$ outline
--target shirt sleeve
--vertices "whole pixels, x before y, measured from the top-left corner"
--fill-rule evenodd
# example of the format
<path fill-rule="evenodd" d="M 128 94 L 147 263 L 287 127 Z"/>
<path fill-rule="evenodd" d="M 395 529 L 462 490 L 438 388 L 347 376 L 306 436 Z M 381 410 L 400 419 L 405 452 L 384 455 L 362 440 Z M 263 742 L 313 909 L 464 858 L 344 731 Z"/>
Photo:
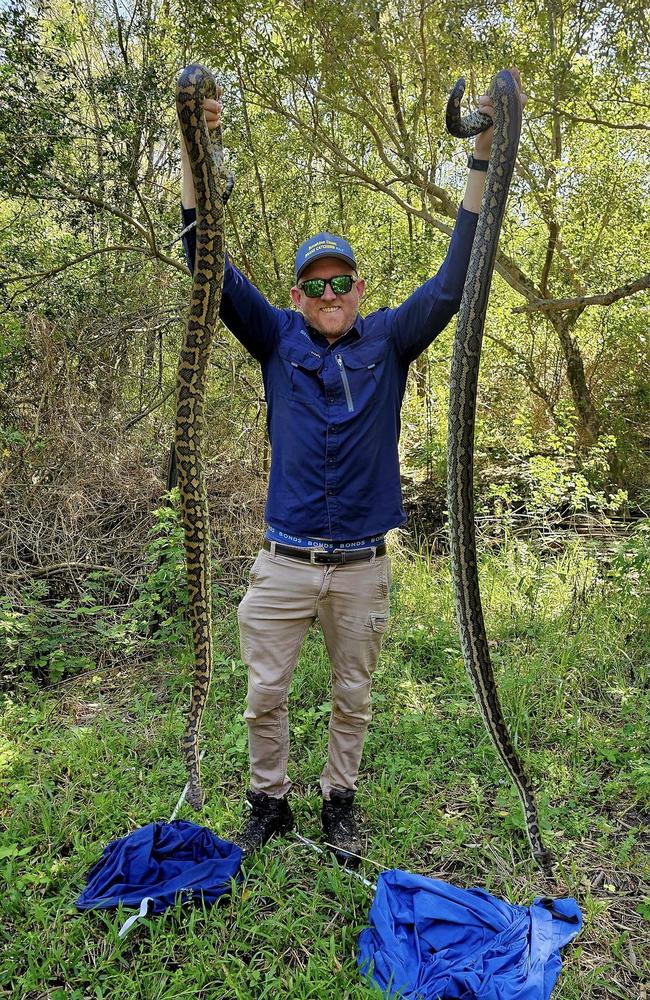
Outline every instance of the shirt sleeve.
<path fill-rule="evenodd" d="M 219 313 L 221 320 L 252 356 L 262 362 L 275 347 L 282 311 L 273 307 L 259 291 L 231 262 L 226 252 L 223 288 Z M 188 267 L 193 274 L 196 251 L 196 227 L 192 227 L 183 236 L 183 245 Z M 196 220 L 196 210 L 181 208 L 183 230 Z"/>
<path fill-rule="evenodd" d="M 393 311 L 391 330 L 398 352 L 405 362 L 409 363 L 425 350 L 444 328 L 459 309 L 478 218 L 478 214 L 465 210 L 461 203 L 446 256 L 437 274 L 422 285 L 403 303 Z"/>

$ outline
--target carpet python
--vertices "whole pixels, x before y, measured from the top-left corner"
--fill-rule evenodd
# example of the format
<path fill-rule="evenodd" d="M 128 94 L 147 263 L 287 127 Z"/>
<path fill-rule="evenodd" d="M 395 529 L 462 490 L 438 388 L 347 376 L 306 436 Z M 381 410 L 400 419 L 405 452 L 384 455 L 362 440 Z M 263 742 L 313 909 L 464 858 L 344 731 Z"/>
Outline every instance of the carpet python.
<path fill-rule="evenodd" d="M 542 841 L 535 798 L 504 721 L 494 677 L 484 623 L 480 593 L 475 538 L 473 490 L 473 450 L 477 388 L 484 323 L 500 230 L 517 152 L 521 127 L 521 105 L 515 81 L 509 71 L 500 71 L 493 80 L 489 91 L 494 108 L 494 130 L 486 182 L 461 302 L 452 355 L 448 425 L 448 503 L 451 545 L 451 560 L 456 612 L 465 664 L 486 728 L 502 761 L 510 775 L 522 802 L 527 835 L 534 859 L 547 872 L 553 861 Z M 447 129 L 454 136 L 465 138 L 478 134 L 492 124 L 491 118 L 477 111 L 461 119 L 460 108 L 465 84 L 460 78 L 451 93 L 446 110 Z"/>
<path fill-rule="evenodd" d="M 204 800 L 200 779 L 198 736 L 210 685 L 213 654 L 211 604 L 211 554 L 208 504 L 203 461 L 204 401 L 212 338 L 218 319 L 225 264 L 224 205 L 229 189 L 225 173 L 221 130 L 220 125 L 209 133 L 203 110 L 204 99 L 217 97 L 217 87 L 212 73 L 196 63 L 185 68 L 178 79 L 176 91 L 177 112 L 193 175 L 197 206 L 196 255 L 189 312 L 180 355 L 177 378 L 175 442 L 182 523 L 184 528 L 190 620 L 195 662 L 189 712 L 182 746 L 188 774 L 187 800 L 193 808 L 200 809 Z"/>

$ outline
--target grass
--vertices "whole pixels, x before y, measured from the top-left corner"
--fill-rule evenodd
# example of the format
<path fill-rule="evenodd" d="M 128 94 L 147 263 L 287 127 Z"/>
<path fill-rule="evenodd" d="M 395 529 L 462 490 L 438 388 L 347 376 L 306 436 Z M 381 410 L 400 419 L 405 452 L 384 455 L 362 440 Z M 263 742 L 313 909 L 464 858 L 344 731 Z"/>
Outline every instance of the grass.
<path fill-rule="evenodd" d="M 482 587 L 495 669 L 510 729 L 537 790 L 547 840 L 559 863 L 556 883 L 545 880 L 529 860 L 520 807 L 480 721 L 459 653 L 447 561 L 394 549 L 393 616 L 373 689 L 374 717 L 366 744 L 358 801 L 364 814 L 368 857 L 381 867 L 399 867 L 466 886 L 480 885 L 512 902 L 528 904 L 536 894 L 575 895 L 585 915 L 585 931 L 565 953 L 565 966 L 553 997 L 563 1000 L 642 997 L 649 962 L 644 950 L 650 902 L 643 903 L 650 766 L 644 752 L 648 731 L 647 640 L 642 631 L 649 609 L 641 589 L 645 564 L 638 549 L 605 565 L 583 546 L 571 545 L 544 560 L 528 544 L 513 543 L 482 559 Z M 355 939 L 366 922 L 372 891 L 290 837 L 271 843 L 246 869 L 246 883 L 219 907 L 176 908 L 137 925 L 123 941 L 116 934 L 126 913 L 77 913 L 73 905 L 88 869 L 108 842 L 153 819 L 168 819 L 185 780 L 179 749 L 188 692 L 188 673 L 176 656 L 84 675 L 33 696 L 5 702 L 0 760 L 4 828 L 0 843 L 3 875 L 0 988 L 6 996 L 29 998 L 237 998 L 361 998 L 371 995 L 355 966 Z M 218 644 L 210 704 L 203 730 L 206 807 L 198 818 L 185 806 L 180 818 L 196 818 L 221 836 L 232 837 L 242 823 L 247 771 L 246 729 L 241 717 L 247 681 L 237 646 L 235 596 L 217 623 Z M 300 833 L 319 839 L 318 779 L 326 749 L 329 702 L 328 667 L 321 636 L 313 629 L 302 652 L 291 699 L 293 800 Z"/>

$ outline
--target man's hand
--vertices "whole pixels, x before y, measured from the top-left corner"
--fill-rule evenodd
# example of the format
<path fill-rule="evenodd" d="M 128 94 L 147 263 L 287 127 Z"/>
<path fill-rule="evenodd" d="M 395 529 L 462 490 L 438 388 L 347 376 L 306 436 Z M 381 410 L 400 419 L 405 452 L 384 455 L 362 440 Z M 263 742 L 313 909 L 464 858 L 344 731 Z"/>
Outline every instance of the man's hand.
<path fill-rule="evenodd" d="M 493 134 L 493 126 L 475 137 L 475 142 L 473 152 L 474 158 L 485 160 L 489 159 Z M 491 99 L 487 94 L 482 94 L 479 99 L 479 105 L 478 110 L 494 119 L 494 108 Z M 510 71 L 515 81 L 519 95 L 522 108 L 523 109 L 527 101 L 527 95 L 521 90 L 521 80 L 519 70 L 515 67 L 510 67 Z"/>
<path fill-rule="evenodd" d="M 204 110 L 207 126 L 210 131 L 221 125 L 222 112 L 223 108 L 221 99 L 223 94 L 223 88 L 217 87 L 217 99 L 206 99 L 204 102 Z"/>

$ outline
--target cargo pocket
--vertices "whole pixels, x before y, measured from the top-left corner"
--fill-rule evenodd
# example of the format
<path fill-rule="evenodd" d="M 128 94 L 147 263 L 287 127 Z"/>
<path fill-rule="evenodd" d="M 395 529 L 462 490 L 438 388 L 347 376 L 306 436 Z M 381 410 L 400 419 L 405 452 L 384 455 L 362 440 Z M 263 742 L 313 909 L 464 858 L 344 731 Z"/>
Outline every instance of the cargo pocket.
<path fill-rule="evenodd" d="M 371 628 L 374 632 L 381 633 L 385 632 L 388 624 L 389 617 L 389 613 L 371 611 L 368 616 L 366 625 Z"/>

